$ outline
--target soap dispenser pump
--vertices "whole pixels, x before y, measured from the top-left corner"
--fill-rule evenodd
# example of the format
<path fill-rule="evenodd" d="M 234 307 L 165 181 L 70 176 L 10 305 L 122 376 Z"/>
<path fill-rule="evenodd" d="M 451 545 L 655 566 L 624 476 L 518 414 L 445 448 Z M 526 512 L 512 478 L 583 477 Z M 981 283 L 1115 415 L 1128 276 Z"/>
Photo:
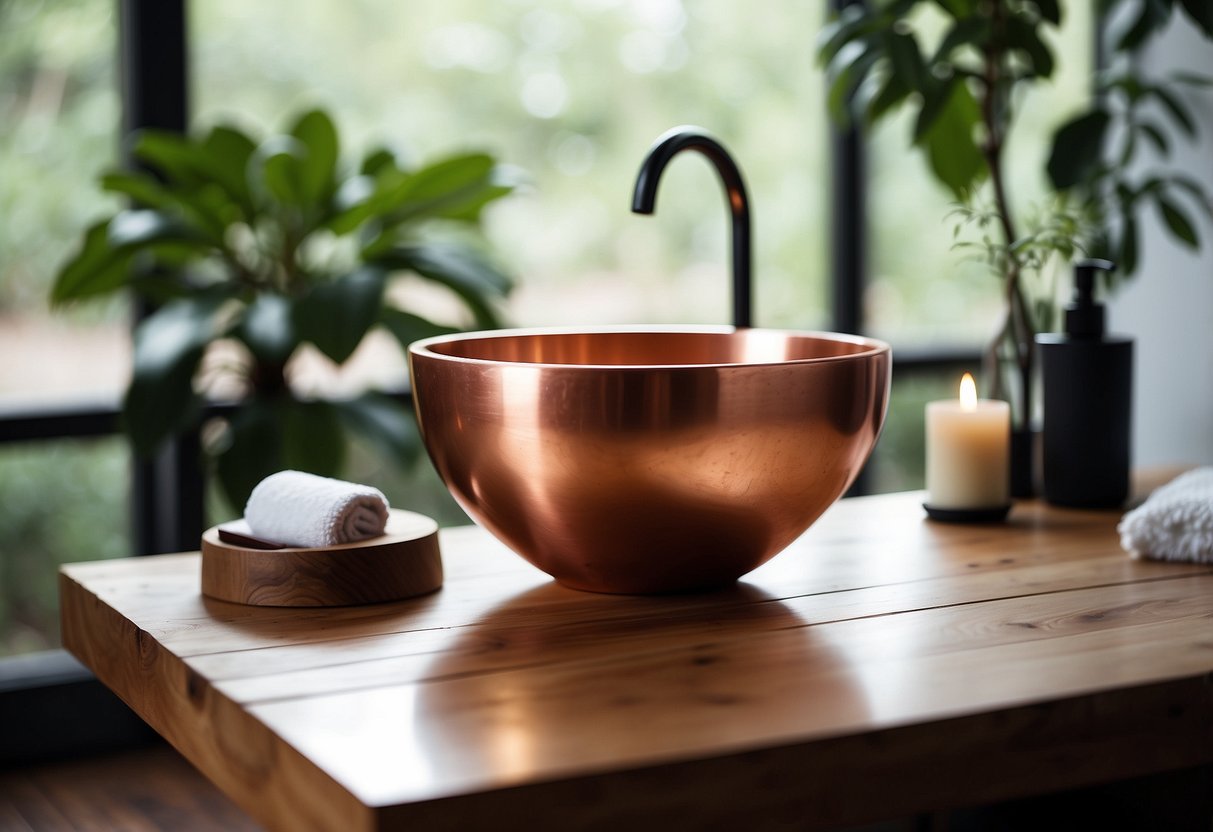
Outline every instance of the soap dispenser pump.
<path fill-rule="evenodd" d="M 1040 358 L 1043 412 L 1042 431 L 1042 468 L 1044 497 L 1051 503 L 1067 506 L 1112 508 L 1122 506 L 1129 494 L 1133 343 L 1130 338 L 1105 334 L 1105 308 L 1095 300 L 1096 272 L 1111 272 L 1115 265 L 1105 260 L 1086 260 L 1075 265 L 1074 298 L 1065 308 L 1063 333 L 1037 335 Z"/>

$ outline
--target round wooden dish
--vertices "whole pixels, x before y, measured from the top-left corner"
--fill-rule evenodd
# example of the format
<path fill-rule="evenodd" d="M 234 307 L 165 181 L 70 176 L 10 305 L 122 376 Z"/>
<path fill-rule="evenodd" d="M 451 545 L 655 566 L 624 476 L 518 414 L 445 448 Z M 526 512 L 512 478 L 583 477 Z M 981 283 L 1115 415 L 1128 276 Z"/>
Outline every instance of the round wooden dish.
<path fill-rule="evenodd" d="M 442 586 L 443 572 L 435 520 L 420 514 L 394 509 L 390 512 L 385 535 L 364 541 L 324 548 L 286 548 L 269 550 L 243 547 L 219 540 L 218 526 L 205 531 L 201 544 L 201 593 L 216 599 L 250 605 L 286 607 L 317 607 L 355 605 L 399 600 L 433 592 Z"/>

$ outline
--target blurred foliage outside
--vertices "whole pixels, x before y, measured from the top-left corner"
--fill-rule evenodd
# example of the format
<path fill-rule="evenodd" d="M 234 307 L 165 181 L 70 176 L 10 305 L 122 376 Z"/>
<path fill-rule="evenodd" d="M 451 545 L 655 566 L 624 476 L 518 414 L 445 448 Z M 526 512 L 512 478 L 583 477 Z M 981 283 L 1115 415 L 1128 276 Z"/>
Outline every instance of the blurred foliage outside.
<path fill-rule="evenodd" d="M 200 128 L 228 118 L 261 131 L 310 105 L 330 108 L 354 150 L 384 140 L 418 162 L 442 150 L 485 149 L 526 171 L 532 188 L 487 214 L 490 238 L 520 282 L 507 313 L 519 325 L 728 321 L 727 217 L 719 182 L 705 162 L 687 153 L 665 174 L 655 217 L 637 217 L 628 210 L 635 172 L 650 143 L 669 127 L 688 122 L 708 128 L 732 150 L 746 176 L 753 206 L 757 323 L 765 327 L 820 328 L 827 324 L 828 169 L 823 77 L 814 64 L 812 41 L 824 18 L 824 4 L 781 3 L 754 9 L 725 0 L 567 0 L 543 2 L 464 0 L 403 5 L 383 0 L 242 3 L 214 0 L 190 4 L 193 122 Z M 117 157 L 116 26 L 113 0 L 2 0 L 0 21 L 0 167 L 0 350 L 15 357 L 0 374 L 0 397 L 20 399 L 117 394 L 129 378 L 129 335 L 125 304 L 91 305 L 51 318 L 45 303 L 52 275 L 81 229 L 114 203 L 92 187 L 97 173 Z M 0 503 L 0 654 L 54 645 L 56 564 L 127 553 L 127 453 L 118 439 L 79 444 L 51 442 L 0 449 L 0 489 L 19 491 L 23 502 Z M 948 199 L 905 149 L 909 127 L 892 121 L 873 142 L 869 202 L 872 282 L 865 300 L 873 334 L 905 344 L 980 342 L 998 305 L 996 283 L 957 261 L 944 223 Z M 921 401 L 951 395 L 952 379 L 932 384 L 918 378 L 895 382 L 890 419 L 873 465 L 877 491 L 921 485 Z M 350 477 L 382 486 L 393 504 L 430 513 L 444 523 L 462 522 L 463 516 L 425 463 L 405 477 L 362 450 Z M 1085 90 L 1089 31 L 1086 4 L 1070 3 L 1071 22 L 1057 52 L 1067 64 L 1055 95 L 1032 106 L 1040 117 L 1024 120 L 1024 132 L 1048 129 Z M 403 358 L 374 339 L 344 375 L 315 356 L 314 388 L 332 393 L 403 377 Z M 212 498 L 213 523 L 233 513 Z M 442 302 L 415 284 L 417 303 Z M 1028 179 L 1042 167 L 1025 149 Z"/>
<path fill-rule="evenodd" d="M 0 656 L 53 647 L 58 645 L 57 566 L 75 561 L 123 557 L 130 554 L 129 468 L 130 455 L 123 437 L 94 440 L 59 440 L 0 446 Z"/>

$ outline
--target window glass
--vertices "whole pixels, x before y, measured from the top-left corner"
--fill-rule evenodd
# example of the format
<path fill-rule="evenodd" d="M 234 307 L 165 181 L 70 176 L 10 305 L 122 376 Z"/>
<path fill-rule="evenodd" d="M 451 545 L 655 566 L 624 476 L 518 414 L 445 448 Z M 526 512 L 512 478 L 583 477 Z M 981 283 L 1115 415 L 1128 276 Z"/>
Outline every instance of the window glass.
<path fill-rule="evenodd" d="M 128 490 L 130 463 L 126 442 L 121 437 L 98 440 L 62 440 L 0 446 L 0 657 L 59 646 L 57 569 L 63 563 L 127 556 L 131 553 Z"/>
<path fill-rule="evenodd" d="M 925 483 L 925 407 L 929 401 L 955 399 L 963 369 L 894 372 L 887 422 L 872 456 L 865 470 L 866 486 L 870 494 L 921 489 Z"/>
<path fill-rule="evenodd" d="M 124 387 L 129 373 L 129 337 L 124 303 L 92 304 L 61 312 L 51 312 L 46 301 L 55 270 L 73 250 L 84 228 L 112 204 L 94 186 L 99 171 L 113 162 L 118 144 L 119 107 L 115 81 L 116 36 L 114 0 L 10 0 L 0 4 L 0 203 L 0 356 L 0 403 L 112 397 Z"/>
<path fill-rule="evenodd" d="M 720 184 L 707 162 L 691 153 L 673 163 L 663 178 L 655 218 L 630 213 L 631 189 L 640 162 L 652 141 L 671 126 L 696 123 L 718 136 L 736 157 L 748 180 L 754 218 L 756 317 L 763 326 L 819 327 L 825 324 L 825 125 L 821 74 L 815 66 L 810 42 L 824 19 L 821 7 L 780 1 L 759 13 L 729 0 L 683 4 L 677 0 L 463 0 L 402 4 L 380 0 L 245 3 L 216 0 L 191 5 L 197 125 L 227 118 L 262 130 L 281 127 L 290 113 L 318 104 L 334 112 L 349 150 L 387 141 L 419 161 L 454 149 L 484 148 L 527 172 L 533 187 L 493 208 L 488 219 L 495 247 L 520 278 L 508 312 L 519 326 L 678 322 L 724 323 L 729 320 L 727 209 Z"/>

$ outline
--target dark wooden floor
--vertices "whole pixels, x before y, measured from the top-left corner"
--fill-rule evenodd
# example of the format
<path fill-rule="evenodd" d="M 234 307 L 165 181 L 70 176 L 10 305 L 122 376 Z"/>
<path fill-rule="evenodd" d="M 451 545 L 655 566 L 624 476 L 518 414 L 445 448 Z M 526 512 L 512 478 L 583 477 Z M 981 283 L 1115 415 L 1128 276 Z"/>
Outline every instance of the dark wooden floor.
<path fill-rule="evenodd" d="M 0 769 L 0 832 L 256 832 L 262 829 L 166 744 L 159 744 L 126 752 L 22 768 Z M 1213 828 L 1213 765 L 976 809 L 959 810 L 863 827 L 849 832 L 1065 832 L 1093 828 L 1134 830 L 1138 832 L 1207 832 Z"/>
<path fill-rule="evenodd" d="M 0 770 L 0 832 L 187 832 L 254 832 L 263 829 L 232 803 L 168 745 L 159 745 L 115 754 L 23 768 Z"/>

